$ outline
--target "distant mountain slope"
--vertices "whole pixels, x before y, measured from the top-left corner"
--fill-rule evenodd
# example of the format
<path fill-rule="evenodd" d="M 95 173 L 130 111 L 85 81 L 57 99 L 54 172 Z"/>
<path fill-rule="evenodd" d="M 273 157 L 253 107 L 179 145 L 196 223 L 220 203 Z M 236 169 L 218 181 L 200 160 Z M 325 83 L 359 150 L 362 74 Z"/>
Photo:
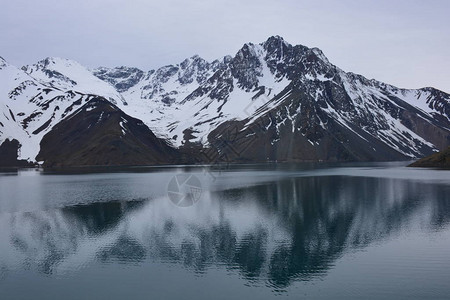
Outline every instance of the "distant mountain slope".
<path fill-rule="evenodd" d="M 52 132 L 57 124 L 67 120 L 58 129 L 59 134 L 66 135 L 60 128 L 65 128 L 70 132 L 69 119 L 76 110 L 98 96 L 106 99 L 127 116 L 141 120 L 158 138 L 179 149 L 180 161 L 190 162 L 194 156 L 196 161 L 209 163 L 220 161 L 235 162 L 330 160 L 396 160 L 422 157 L 446 148 L 450 143 L 450 95 L 432 88 L 403 89 L 342 70 L 330 63 L 321 50 L 288 43 L 279 36 L 274 36 L 259 44 L 247 43 L 234 55 L 208 62 L 198 56 L 191 57 L 178 64 L 165 66 L 155 70 L 145 71 L 129 67 L 87 69 L 75 62 L 66 59 L 48 58 L 33 65 L 17 69 L 0 58 L 0 144 L 7 139 L 16 139 L 20 145 L 19 158 L 34 161 L 39 151 L 43 151 L 39 159 L 51 160 L 49 154 L 60 155 L 39 147 L 43 136 L 47 134 L 60 141 Z M 88 124 L 81 123 L 74 126 L 80 129 Z M 86 140 L 93 141 L 90 136 L 85 136 Z"/>
<path fill-rule="evenodd" d="M 431 155 L 421 159 L 409 165 L 409 167 L 424 167 L 441 168 L 450 169 L 450 147 L 447 148 L 447 149 Z"/>

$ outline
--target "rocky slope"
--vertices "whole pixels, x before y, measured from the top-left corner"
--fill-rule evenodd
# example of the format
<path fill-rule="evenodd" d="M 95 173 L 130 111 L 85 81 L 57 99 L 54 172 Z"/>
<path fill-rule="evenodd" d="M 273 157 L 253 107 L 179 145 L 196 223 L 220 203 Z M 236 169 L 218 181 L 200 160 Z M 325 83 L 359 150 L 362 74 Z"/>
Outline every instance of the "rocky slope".
<path fill-rule="evenodd" d="M 146 71 L 128 67 L 87 69 L 75 62 L 56 58 L 48 58 L 34 65 L 18 69 L 0 60 L 1 99 L 0 130 L 0 143 L 7 139 L 17 139 L 21 145 L 19 158 L 34 160 L 41 149 L 39 144 L 45 134 L 55 137 L 51 132 L 56 124 L 69 119 L 71 114 L 97 96 L 105 98 L 126 115 L 140 120 L 159 138 L 178 149 L 179 158 L 205 163 L 214 163 L 219 161 L 236 162 L 331 160 L 400 160 L 425 156 L 446 148 L 450 143 L 450 95 L 432 88 L 402 89 L 352 73 L 345 72 L 332 64 L 319 49 L 291 45 L 277 35 L 259 44 L 246 43 L 235 55 L 208 62 L 198 56 L 191 57 L 178 64 L 165 66 L 156 70 Z M 52 159 L 47 155 L 44 160 Z"/>
<path fill-rule="evenodd" d="M 44 161 L 44 167 L 61 167 L 76 166 L 147 165 L 172 164 L 179 162 L 181 158 L 177 150 L 169 146 L 164 140 L 158 139 L 142 121 L 131 117 L 124 113 L 113 104 L 102 98 L 94 98 L 76 111 L 69 117 L 60 122 L 48 133 L 42 139 L 37 160 Z"/>

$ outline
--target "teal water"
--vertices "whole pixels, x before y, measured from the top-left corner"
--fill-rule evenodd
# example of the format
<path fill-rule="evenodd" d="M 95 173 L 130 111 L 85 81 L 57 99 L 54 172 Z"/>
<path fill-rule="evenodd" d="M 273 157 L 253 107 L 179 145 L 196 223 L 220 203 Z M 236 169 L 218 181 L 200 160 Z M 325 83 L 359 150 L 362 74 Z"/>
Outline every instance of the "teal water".
<path fill-rule="evenodd" d="M 0 299 L 298 299 L 450 299 L 450 171 L 404 168 L 405 163 L 361 164 L 251 165 L 215 168 L 207 167 L 136 168 L 120 169 L 85 169 L 58 171 L 26 170 L 0 172 Z M 170 183 L 177 175 L 179 179 L 194 176 L 199 182 L 179 190 L 181 196 L 189 194 L 194 205 L 186 207 L 176 206 L 169 193 L 173 187 Z"/>

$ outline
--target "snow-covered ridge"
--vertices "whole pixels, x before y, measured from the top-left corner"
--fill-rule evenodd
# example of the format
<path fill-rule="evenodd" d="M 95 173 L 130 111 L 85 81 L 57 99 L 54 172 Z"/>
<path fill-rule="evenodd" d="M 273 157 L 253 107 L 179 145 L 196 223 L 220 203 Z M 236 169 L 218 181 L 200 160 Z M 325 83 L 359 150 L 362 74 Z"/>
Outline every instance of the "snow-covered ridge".
<path fill-rule="evenodd" d="M 70 90 L 85 94 L 93 94 L 102 96 L 114 103 L 126 102 L 120 93 L 110 84 L 96 77 L 86 68 L 77 62 L 67 59 L 53 57 L 51 58 L 47 58 L 33 65 L 22 67 L 22 70 L 42 84 L 63 90 Z"/>

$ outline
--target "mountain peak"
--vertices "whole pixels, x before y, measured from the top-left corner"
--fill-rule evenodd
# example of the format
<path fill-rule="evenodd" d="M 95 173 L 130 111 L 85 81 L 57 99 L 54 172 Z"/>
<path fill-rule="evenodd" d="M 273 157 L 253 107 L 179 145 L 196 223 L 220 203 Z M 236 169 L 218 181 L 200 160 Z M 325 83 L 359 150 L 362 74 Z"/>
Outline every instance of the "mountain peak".
<path fill-rule="evenodd" d="M 85 67 L 75 61 L 69 59 L 57 57 L 48 57 L 43 59 L 32 65 L 26 65 L 21 68 L 24 71 L 29 74 L 34 73 L 38 71 L 42 71 L 46 73 L 51 73 L 56 71 L 58 73 L 65 73 L 60 71 L 68 68 L 85 69 Z"/>
<path fill-rule="evenodd" d="M 80 66 L 82 65 L 73 60 L 68 59 L 59 57 L 48 57 L 38 62 L 36 65 L 39 66 L 46 68 L 52 68 L 53 65 L 59 65 L 68 67 L 69 66 Z"/>
<path fill-rule="evenodd" d="M 290 44 L 286 42 L 283 37 L 279 36 L 280 35 L 276 35 L 274 36 L 270 36 L 264 43 L 264 44 L 271 43 L 279 43 Z"/>
<path fill-rule="evenodd" d="M 22 67 L 23 71 L 35 79 L 39 81 L 55 88 L 73 90 L 81 93 L 90 94 L 96 94 L 101 95 L 109 100 L 113 103 L 126 102 L 117 90 L 109 83 L 102 80 L 97 77 L 89 70 L 78 62 L 68 59 L 56 57 L 48 57 L 34 64 Z"/>
<path fill-rule="evenodd" d="M 185 69 L 190 66 L 193 65 L 199 66 L 203 66 L 208 64 L 208 62 L 197 54 L 194 55 L 186 59 L 182 62 L 180 63 L 180 67 L 183 69 Z"/>
<path fill-rule="evenodd" d="M 284 40 L 284 38 L 280 36 L 276 35 L 277 36 L 271 36 L 264 42 L 260 44 L 266 49 L 282 48 L 283 47 L 287 48 L 288 47 L 292 47 L 292 45 Z"/>
<path fill-rule="evenodd" d="M 192 60 L 205 60 L 198 55 L 198 54 L 195 54 L 189 58 Z"/>

